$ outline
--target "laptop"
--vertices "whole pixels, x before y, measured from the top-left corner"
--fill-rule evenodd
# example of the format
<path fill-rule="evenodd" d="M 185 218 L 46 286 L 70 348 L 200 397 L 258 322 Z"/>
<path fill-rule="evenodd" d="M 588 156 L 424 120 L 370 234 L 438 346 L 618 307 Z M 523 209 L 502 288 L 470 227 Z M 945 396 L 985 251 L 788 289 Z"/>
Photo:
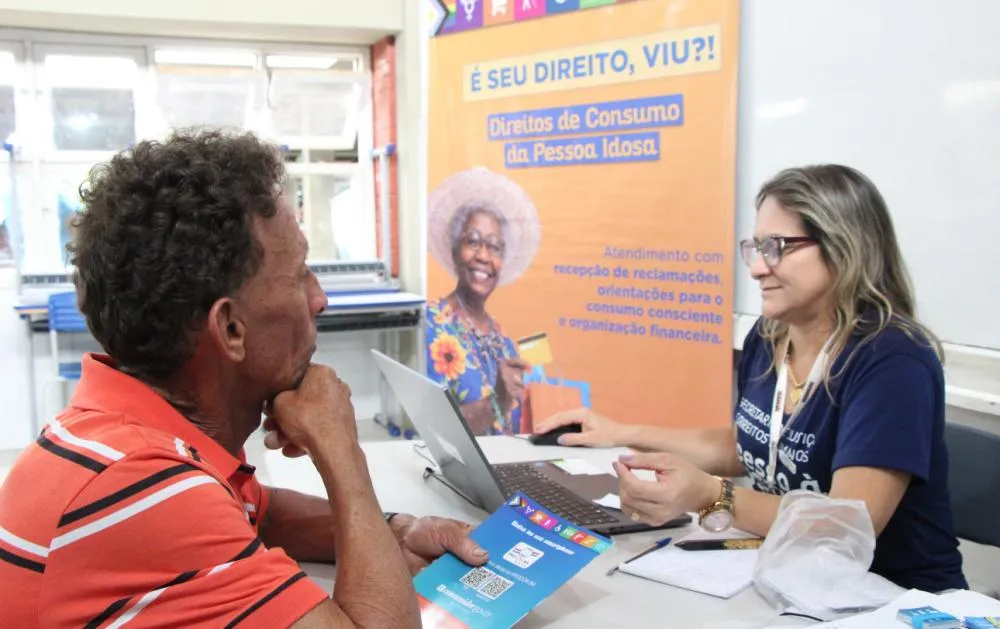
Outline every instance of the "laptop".
<path fill-rule="evenodd" d="M 611 474 L 589 475 L 571 475 L 550 461 L 532 461 L 516 463 L 490 464 L 467 425 L 458 402 L 449 389 L 376 350 L 371 350 L 375 361 L 387 383 L 406 412 L 446 480 L 470 501 L 488 512 L 493 512 L 515 493 L 520 491 L 559 516 L 599 534 L 612 535 L 681 526 L 691 522 L 691 515 L 684 514 L 660 526 L 652 526 L 631 520 L 617 509 L 603 507 L 592 502 L 609 494 L 618 494 L 618 478 Z"/>

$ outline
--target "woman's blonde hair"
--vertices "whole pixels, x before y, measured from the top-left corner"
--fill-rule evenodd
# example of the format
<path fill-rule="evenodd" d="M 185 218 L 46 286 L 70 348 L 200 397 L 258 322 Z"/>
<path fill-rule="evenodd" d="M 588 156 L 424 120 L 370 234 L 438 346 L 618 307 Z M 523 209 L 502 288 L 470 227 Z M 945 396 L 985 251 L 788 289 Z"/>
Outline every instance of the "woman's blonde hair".
<path fill-rule="evenodd" d="M 877 188 L 866 176 L 854 169 L 839 165 L 817 165 L 783 170 L 762 186 L 756 198 L 757 210 L 769 197 L 785 209 L 798 215 L 803 222 L 808 235 L 816 240 L 826 262 L 835 278 L 834 290 L 836 323 L 830 356 L 823 379 L 829 386 L 832 367 L 854 334 L 861 336 L 856 348 L 864 346 L 888 326 L 898 327 L 914 340 L 929 345 L 942 360 L 943 354 L 939 340 L 917 320 L 911 282 L 901 255 L 887 205 Z M 760 333 L 771 345 L 776 361 L 778 345 L 787 336 L 787 325 L 774 320 L 762 319 Z"/>

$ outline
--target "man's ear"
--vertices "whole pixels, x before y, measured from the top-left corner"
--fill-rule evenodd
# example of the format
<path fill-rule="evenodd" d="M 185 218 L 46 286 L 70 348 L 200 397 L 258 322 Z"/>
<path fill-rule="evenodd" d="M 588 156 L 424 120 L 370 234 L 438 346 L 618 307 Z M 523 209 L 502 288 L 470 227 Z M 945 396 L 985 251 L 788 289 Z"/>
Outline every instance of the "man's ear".
<path fill-rule="evenodd" d="M 246 341 L 247 329 L 237 304 L 230 297 L 223 297 L 216 301 L 210 310 L 207 323 L 207 331 L 221 354 L 233 362 L 241 362 L 246 357 Z"/>

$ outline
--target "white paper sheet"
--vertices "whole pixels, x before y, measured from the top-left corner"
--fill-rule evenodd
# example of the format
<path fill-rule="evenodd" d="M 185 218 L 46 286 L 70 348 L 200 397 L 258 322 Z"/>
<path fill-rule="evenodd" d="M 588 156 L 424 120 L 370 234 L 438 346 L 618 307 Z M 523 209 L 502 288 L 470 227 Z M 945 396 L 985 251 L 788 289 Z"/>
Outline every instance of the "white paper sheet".
<path fill-rule="evenodd" d="M 900 609 L 930 606 L 960 618 L 970 616 L 1000 615 L 1000 601 L 978 593 L 964 590 L 938 595 L 916 590 L 910 590 L 892 603 L 872 612 L 848 618 L 815 625 L 814 629 L 882 629 L 900 622 L 895 618 Z"/>
<path fill-rule="evenodd" d="M 1000 601 L 980 593 L 967 590 L 959 590 L 945 594 L 940 594 L 934 606 L 938 609 L 954 615 L 963 617 L 970 616 L 1000 616 Z"/>
<path fill-rule="evenodd" d="M 569 474 L 574 475 L 599 475 L 608 473 L 595 465 L 583 459 L 565 459 L 563 460 L 552 461 L 553 464 Z"/>
<path fill-rule="evenodd" d="M 666 584 L 723 598 L 731 598 L 752 584 L 754 568 L 759 550 L 719 550 L 685 551 L 671 545 L 626 564 L 620 564 L 619 571 Z M 720 538 L 727 539 L 754 537 L 741 531 L 730 530 L 723 534 L 715 535 L 701 531 L 686 536 L 683 540 Z"/>
<path fill-rule="evenodd" d="M 619 496 L 615 494 L 609 493 L 601 498 L 594 500 L 594 503 L 607 508 L 621 510 L 621 501 Z"/>

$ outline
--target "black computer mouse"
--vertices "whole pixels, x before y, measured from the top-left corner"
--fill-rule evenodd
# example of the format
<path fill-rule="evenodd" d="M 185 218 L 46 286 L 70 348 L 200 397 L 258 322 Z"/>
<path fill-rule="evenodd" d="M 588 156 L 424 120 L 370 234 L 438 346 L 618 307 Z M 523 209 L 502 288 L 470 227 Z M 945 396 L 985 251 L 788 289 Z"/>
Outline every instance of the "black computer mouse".
<path fill-rule="evenodd" d="M 544 446 L 559 446 L 558 439 L 560 435 L 571 433 L 578 433 L 582 432 L 582 428 L 580 424 L 576 423 L 572 423 L 554 429 L 546 433 L 538 434 L 532 434 L 528 439 L 533 445 Z"/>

